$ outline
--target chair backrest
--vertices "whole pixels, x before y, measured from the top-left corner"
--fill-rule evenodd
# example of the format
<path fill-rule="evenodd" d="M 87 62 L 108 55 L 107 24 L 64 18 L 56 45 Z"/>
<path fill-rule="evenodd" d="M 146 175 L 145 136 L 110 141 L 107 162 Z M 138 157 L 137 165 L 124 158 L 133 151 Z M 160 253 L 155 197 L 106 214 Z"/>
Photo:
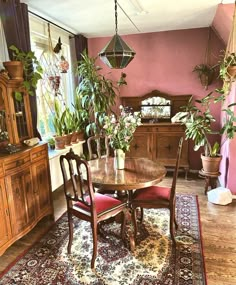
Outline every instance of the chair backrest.
<path fill-rule="evenodd" d="M 78 201 L 89 207 L 94 208 L 94 191 L 92 183 L 90 168 L 88 162 L 80 157 L 74 153 L 71 148 L 68 153 L 60 156 L 60 164 L 62 172 L 64 184 L 64 191 L 67 201 L 71 200 L 74 201 Z"/>
<path fill-rule="evenodd" d="M 89 137 L 87 141 L 87 143 L 89 154 L 89 160 L 90 160 L 103 157 L 109 157 L 110 152 L 109 149 L 109 143 L 108 138 L 106 135 L 100 134 L 102 135 L 97 135 Z M 104 153 L 105 151 L 105 155 Z"/>
<path fill-rule="evenodd" d="M 178 149 L 177 150 L 176 163 L 174 172 L 173 177 L 171 189 L 171 197 L 172 199 L 175 195 L 176 185 L 178 175 L 180 160 L 182 151 L 183 143 L 183 137 L 181 137 L 179 141 Z"/>

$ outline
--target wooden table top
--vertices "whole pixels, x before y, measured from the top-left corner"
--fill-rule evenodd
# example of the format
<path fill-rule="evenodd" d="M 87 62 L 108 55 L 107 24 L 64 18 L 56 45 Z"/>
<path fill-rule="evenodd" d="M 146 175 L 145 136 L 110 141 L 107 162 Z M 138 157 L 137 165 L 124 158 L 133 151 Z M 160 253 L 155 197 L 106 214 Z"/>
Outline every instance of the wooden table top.
<path fill-rule="evenodd" d="M 124 190 L 132 190 L 150 186 L 154 185 L 160 182 L 166 174 L 166 168 L 162 165 L 158 163 L 148 159 L 144 158 L 125 158 L 125 169 L 121 170 L 116 170 L 114 167 L 114 160 L 113 156 L 108 158 L 103 158 L 89 161 L 90 169 L 91 167 L 92 181 L 94 186 L 97 187 L 102 186 L 103 189 Z"/>

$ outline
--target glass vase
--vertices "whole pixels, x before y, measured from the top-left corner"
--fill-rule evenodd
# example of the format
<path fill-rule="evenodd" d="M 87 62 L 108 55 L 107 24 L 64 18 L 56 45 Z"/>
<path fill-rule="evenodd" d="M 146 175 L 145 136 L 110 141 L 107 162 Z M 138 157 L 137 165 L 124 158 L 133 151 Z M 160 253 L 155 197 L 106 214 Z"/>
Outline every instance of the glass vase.
<path fill-rule="evenodd" d="M 117 169 L 124 169 L 125 167 L 125 153 L 124 151 L 120 149 L 116 149 L 114 152 L 114 168 Z"/>

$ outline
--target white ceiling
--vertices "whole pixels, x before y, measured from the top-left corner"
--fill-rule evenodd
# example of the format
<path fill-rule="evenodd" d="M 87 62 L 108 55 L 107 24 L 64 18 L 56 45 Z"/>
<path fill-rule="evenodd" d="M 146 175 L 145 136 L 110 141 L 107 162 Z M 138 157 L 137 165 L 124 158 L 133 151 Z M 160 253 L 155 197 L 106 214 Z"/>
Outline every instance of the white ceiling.
<path fill-rule="evenodd" d="M 174 30 L 195 28 L 206 27 L 210 26 L 213 20 L 218 4 L 234 3 L 234 0 L 170 0 L 166 1 L 162 0 L 118 0 L 118 34 L 122 35 L 129 34 Z M 115 32 L 115 21 L 114 0 L 58 0 L 54 1 L 50 0 L 23 0 L 28 6 L 29 10 L 66 29 L 75 34 L 82 34 L 88 38 L 95 37 L 112 36 Z"/>

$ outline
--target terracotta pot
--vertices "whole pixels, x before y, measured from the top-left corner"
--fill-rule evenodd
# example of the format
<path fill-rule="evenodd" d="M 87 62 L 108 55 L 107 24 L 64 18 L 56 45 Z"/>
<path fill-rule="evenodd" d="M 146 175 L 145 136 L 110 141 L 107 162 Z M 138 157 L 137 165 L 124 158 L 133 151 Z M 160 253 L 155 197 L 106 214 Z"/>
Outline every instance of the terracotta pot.
<path fill-rule="evenodd" d="M 231 66 L 229 67 L 228 67 L 227 71 L 230 76 L 235 78 L 236 76 L 236 66 Z"/>
<path fill-rule="evenodd" d="M 71 146 L 71 142 L 72 134 L 66 134 L 65 136 L 64 134 L 65 144 L 67 146 Z"/>
<path fill-rule="evenodd" d="M 203 154 L 201 154 L 202 164 L 203 168 L 202 171 L 206 174 L 215 175 L 219 174 L 219 171 L 220 163 L 222 159 L 222 155 L 219 155 L 215 157 L 207 157 Z"/>
<path fill-rule="evenodd" d="M 84 133 L 82 130 L 80 133 L 79 131 L 77 135 L 78 141 L 83 141 L 84 139 Z"/>
<path fill-rule="evenodd" d="M 73 144 L 77 143 L 78 137 L 78 132 L 73 132 L 72 134 L 71 143 Z"/>
<path fill-rule="evenodd" d="M 63 136 L 55 136 L 55 149 L 64 149 L 65 147 L 65 137 Z"/>
<path fill-rule="evenodd" d="M 213 73 L 208 73 L 210 74 L 202 74 L 200 77 L 200 79 L 202 86 L 206 87 L 205 88 L 212 83 L 214 75 Z"/>
<path fill-rule="evenodd" d="M 11 79 L 19 80 L 23 81 L 23 67 L 22 62 L 18 61 L 6 61 L 8 62 L 3 62 L 3 65 L 7 71 L 10 78 Z"/>

